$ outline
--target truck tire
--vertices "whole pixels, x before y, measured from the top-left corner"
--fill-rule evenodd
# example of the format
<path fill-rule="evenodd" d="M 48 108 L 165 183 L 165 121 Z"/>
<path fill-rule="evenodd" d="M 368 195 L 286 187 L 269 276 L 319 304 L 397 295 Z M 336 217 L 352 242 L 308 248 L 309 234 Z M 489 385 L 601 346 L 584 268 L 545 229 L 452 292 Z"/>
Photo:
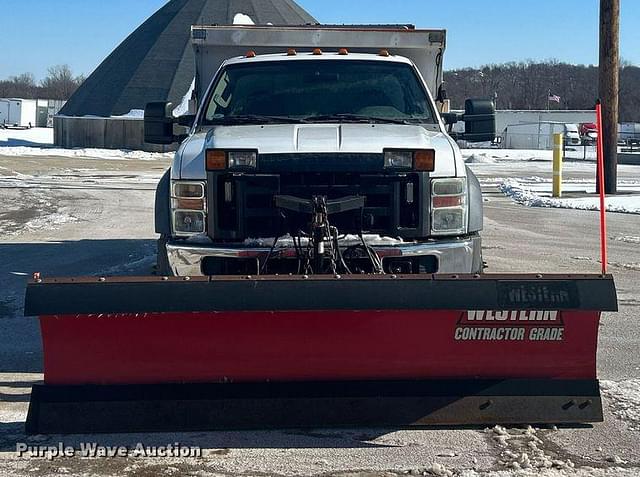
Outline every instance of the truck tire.
<path fill-rule="evenodd" d="M 162 276 L 175 276 L 170 266 L 166 247 L 168 240 L 167 236 L 161 235 L 157 242 L 157 258 L 156 271 L 157 275 Z"/>

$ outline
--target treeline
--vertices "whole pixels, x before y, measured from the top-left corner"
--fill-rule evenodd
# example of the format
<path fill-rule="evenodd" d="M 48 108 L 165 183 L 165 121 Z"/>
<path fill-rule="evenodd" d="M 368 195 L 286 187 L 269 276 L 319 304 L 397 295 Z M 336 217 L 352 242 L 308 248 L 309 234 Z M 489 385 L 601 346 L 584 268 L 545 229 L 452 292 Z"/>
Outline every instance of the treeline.
<path fill-rule="evenodd" d="M 44 99 L 63 100 L 68 100 L 85 79 L 83 75 L 75 76 L 68 65 L 57 65 L 49 68 L 47 76 L 41 82 L 36 82 L 34 75 L 30 73 L 26 73 L 16 76 L 11 77 L 5 80 L 0 80 L 0 98 Z"/>
<path fill-rule="evenodd" d="M 449 71 L 445 72 L 445 83 L 448 96 L 451 100 L 453 109 L 463 109 L 465 98 L 482 97 L 495 98 L 498 109 L 547 109 L 549 92 L 560 97 L 560 103 L 550 102 L 551 109 L 593 109 L 598 92 L 598 66 L 573 65 L 554 61 L 538 62 L 528 61 L 485 66 L 478 68 L 468 68 Z M 620 122 L 640 122 L 640 67 L 624 64 L 620 72 Z"/>

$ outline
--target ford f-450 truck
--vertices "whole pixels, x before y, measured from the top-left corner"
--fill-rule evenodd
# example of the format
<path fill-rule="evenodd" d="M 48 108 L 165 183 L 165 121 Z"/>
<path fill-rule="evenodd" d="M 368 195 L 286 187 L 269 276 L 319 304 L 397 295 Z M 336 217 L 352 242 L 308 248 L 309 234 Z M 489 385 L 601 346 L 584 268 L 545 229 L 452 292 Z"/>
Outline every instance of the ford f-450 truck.
<path fill-rule="evenodd" d="M 36 273 L 26 289 L 25 314 L 40 318 L 45 367 L 44 384 L 34 384 L 26 426 L 27 434 L 48 434 L 348 427 L 517 424 L 527 422 L 576 424 L 603 421 L 603 412 L 596 371 L 597 332 L 601 311 L 617 311 L 615 287 L 611 275 L 483 274 L 481 268 L 482 199 L 478 181 L 465 166 L 454 138 L 486 142 L 495 138 L 492 101 L 468 100 L 464 114 L 448 114 L 442 80 L 443 31 L 392 27 L 197 27 L 192 29 L 197 67 L 193 114 L 173 119 L 174 108 L 166 103 L 151 103 L 144 111 L 147 141 L 179 145 L 175 160 L 157 189 L 156 226 L 160 235 L 159 276 L 49 278 Z M 463 119 L 464 132 L 452 135 L 446 126 Z"/>
<path fill-rule="evenodd" d="M 160 274 L 184 276 L 351 273 L 429 274 L 436 273 L 480 273 L 483 267 L 480 232 L 483 225 L 482 199 L 479 182 L 463 161 L 456 139 L 472 142 L 492 141 L 495 136 L 495 109 L 490 100 L 467 100 L 464 114 L 448 113 L 442 77 L 445 30 L 419 30 L 409 26 L 332 27 L 328 26 L 279 27 L 238 27 L 196 26 L 191 29 L 197 67 L 192 114 L 173 119 L 171 103 L 149 103 L 145 111 L 145 141 L 160 144 L 180 143 L 170 170 L 159 184 L 156 197 L 156 229 L 159 234 L 158 267 Z M 450 125 L 464 120 L 465 133 L 453 135 Z M 175 134 L 181 126 L 189 128 L 187 134 Z"/>

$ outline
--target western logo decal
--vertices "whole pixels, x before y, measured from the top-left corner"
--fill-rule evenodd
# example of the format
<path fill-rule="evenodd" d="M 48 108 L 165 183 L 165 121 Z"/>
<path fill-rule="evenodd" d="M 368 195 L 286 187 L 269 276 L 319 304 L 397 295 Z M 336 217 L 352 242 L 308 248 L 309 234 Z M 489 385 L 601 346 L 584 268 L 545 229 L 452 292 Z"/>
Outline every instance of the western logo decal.
<path fill-rule="evenodd" d="M 454 337 L 456 341 L 564 341 L 564 325 L 560 311 L 505 311 L 479 310 L 477 311 L 467 311 L 461 315 L 456 328 Z"/>

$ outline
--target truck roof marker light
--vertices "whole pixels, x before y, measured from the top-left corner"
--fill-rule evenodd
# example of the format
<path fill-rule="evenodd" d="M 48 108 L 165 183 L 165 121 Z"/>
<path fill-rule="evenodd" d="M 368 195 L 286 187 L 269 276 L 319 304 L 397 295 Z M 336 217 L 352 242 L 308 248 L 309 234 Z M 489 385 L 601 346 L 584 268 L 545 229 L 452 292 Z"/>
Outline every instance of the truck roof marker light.
<path fill-rule="evenodd" d="M 338 55 L 340 55 L 344 56 L 349 54 L 349 52 L 347 48 L 340 48 L 338 52 Z"/>
<path fill-rule="evenodd" d="M 323 54 L 322 50 L 319 48 L 314 48 L 313 53 L 311 54 L 316 55 L 318 56 Z"/>
<path fill-rule="evenodd" d="M 391 56 L 389 51 L 386 49 L 381 49 L 379 52 L 379 56 L 386 57 L 387 57 Z"/>
<path fill-rule="evenodd" d="M 414 169 L 418 171 L 433 172 L 435 169 L 435 150 L 419 150 L 414 152 Z"/>
<path fill-rule="evenodd" d="M 206 151 L 206 170 L 225 170 L 227 166 L 226 159 L 226 155 L 225 151 L 221 150 L 210 150 L 212 149 Z"/>
<path fill-rule="evenodd" d="M 292 48 L 289 48 L 287 51 L 287 56 L 296 56 L 297 54 L 297 53 L 296 49 Z"/>
<path fill-rule="evenodd" d="M 255 51 L 251 50 L 250 50 L 246 53 L 245 57 L 248 58 L 252 58 L 256 57 L 256 55 Z"/>

